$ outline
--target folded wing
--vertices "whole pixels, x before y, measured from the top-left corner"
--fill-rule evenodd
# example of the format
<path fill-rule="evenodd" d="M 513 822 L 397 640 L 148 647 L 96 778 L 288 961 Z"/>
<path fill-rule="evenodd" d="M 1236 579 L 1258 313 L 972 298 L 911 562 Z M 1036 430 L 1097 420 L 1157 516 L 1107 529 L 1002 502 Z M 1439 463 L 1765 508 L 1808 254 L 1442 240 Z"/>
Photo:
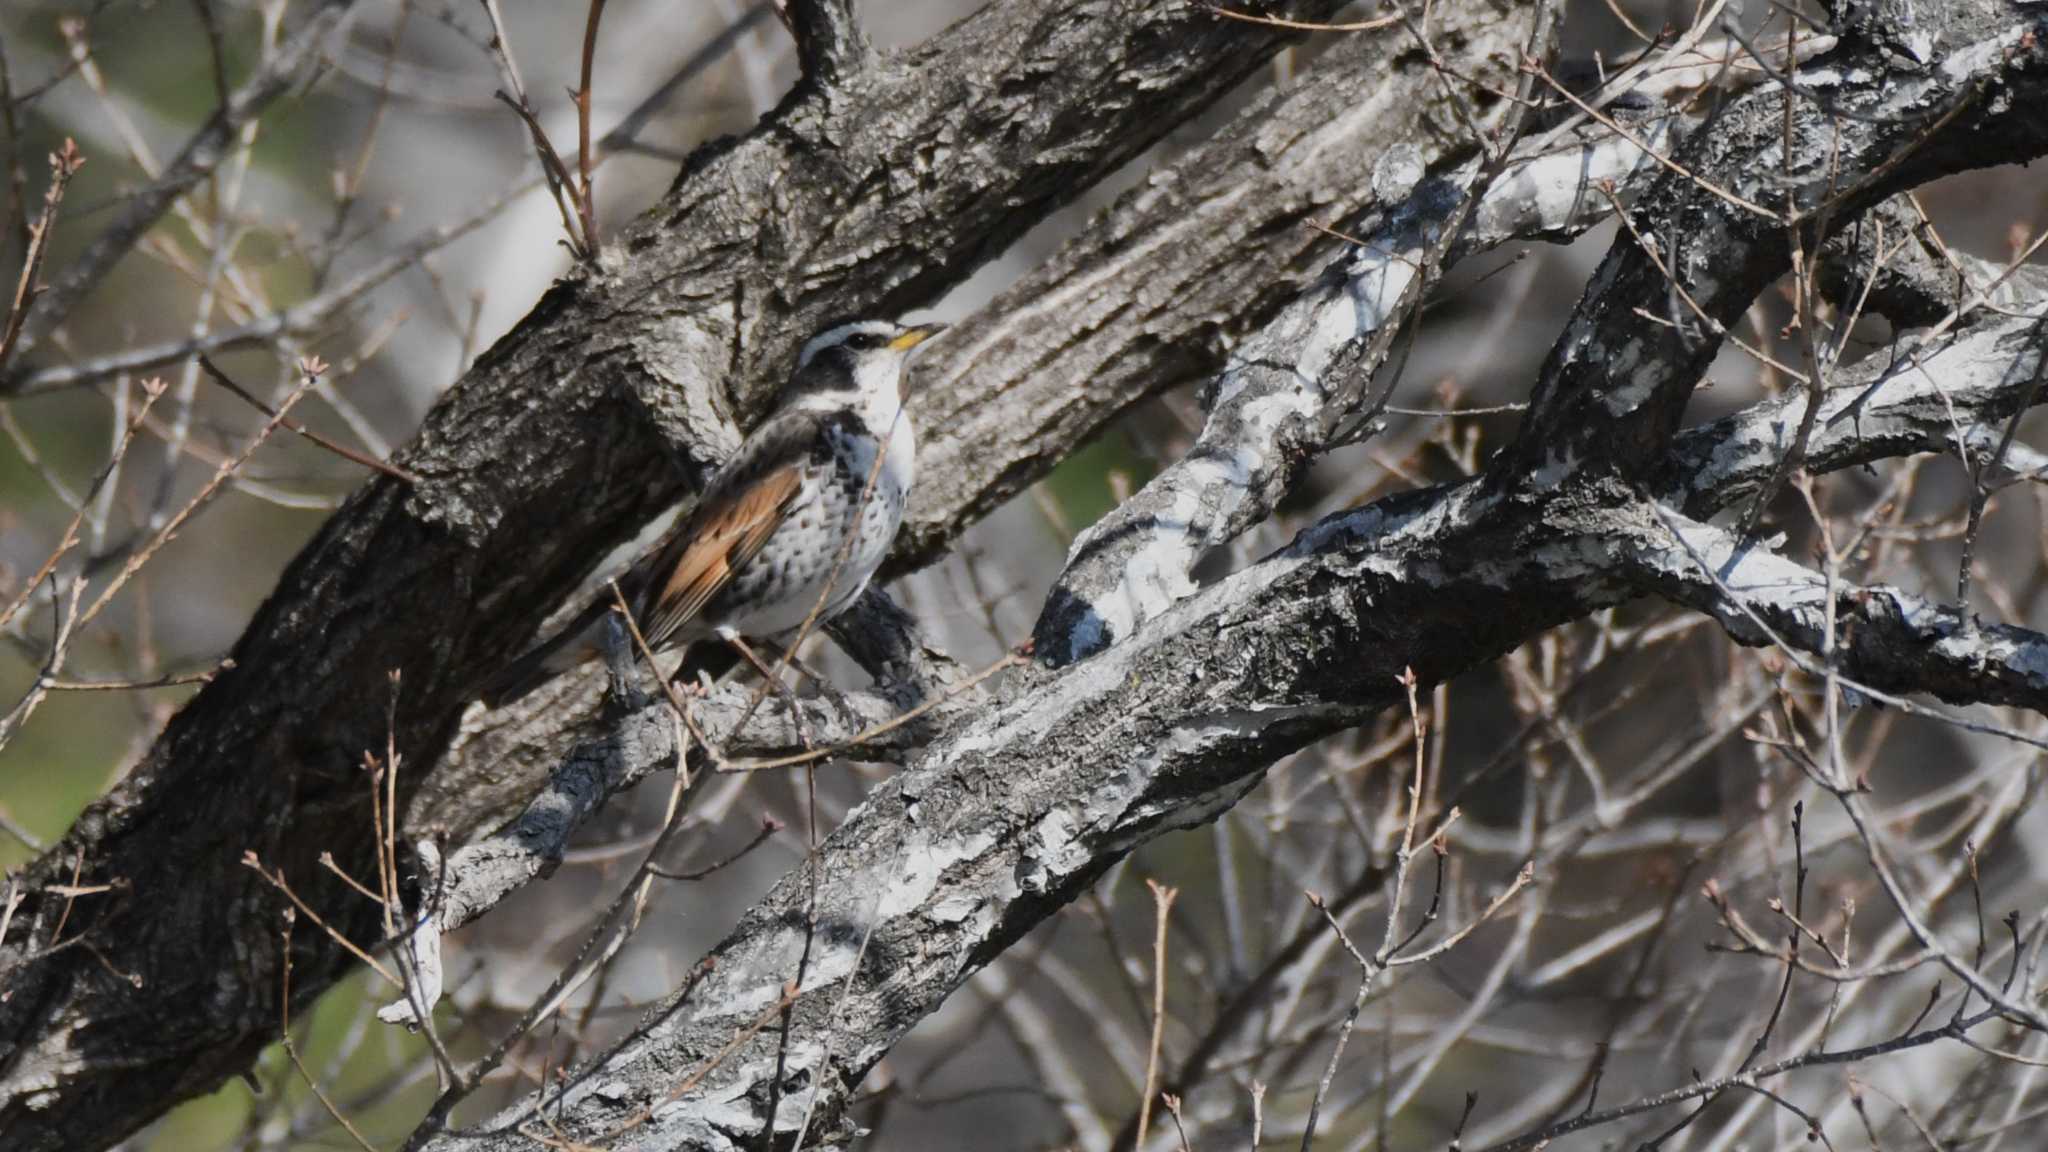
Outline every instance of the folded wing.
<path fill-rule="evenodd" d="M 650 646 L 659 649 L 687 627 L 746 564 L 751 561 L 785 520 L 802 490 L 802 464 L 792 461 L 708 496 L 681 528 L 654 569 L 657 581 L 641 611 L 641 623 Z"/>

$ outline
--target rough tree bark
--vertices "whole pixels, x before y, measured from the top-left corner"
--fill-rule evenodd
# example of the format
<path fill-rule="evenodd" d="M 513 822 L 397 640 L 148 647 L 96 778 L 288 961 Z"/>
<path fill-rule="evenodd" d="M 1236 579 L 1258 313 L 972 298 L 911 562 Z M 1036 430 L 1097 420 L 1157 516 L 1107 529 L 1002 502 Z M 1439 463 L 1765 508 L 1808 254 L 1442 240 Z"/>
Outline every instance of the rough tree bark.
<path fill-rule="evenodd" d="M 701 975 L 547 1101 L 562 1132 L 614 1148 L 735 1148 L 800 1126 L 836 1139 L 863 1073 L 967 977 L 1145 839 L 1212 818 L 1254 786 L 1274 759 L 1396 702 L 1403 668 L 1436 683 L 1592 609 L 1651 594 L 1709 612 L 1742 642 L 1821 648 L 1827 581 L 1703 521 L 1766 485 L 1803 425 L 1798 397 L 1678 435 L 1679 417 L 1732 319 L 1791 263 L 1889 194 L 1944 174 L 2048 152 L 2048 14 L 2028 6 L 1954 0 L 1919 7 L 1910 43 L 1845 20 L 1840 44 L 1698 125 L 1673 128 L 1672 165 L 1637 179 L 1625 228 L 1542 372 L 1522 437 L 1477 480 L 1388 497 L 1315 526 L 1280 553 L 1201 590 L 1189 571 L 1205 546 L 1264 516 L 1300 462 L 1349 421 L 1359 388 L 1299 385 L 1282 419 L 1214 419 L 1204 447 L 1249 461 L 1220 516 L 1158 536 L 1121 561 L 1155 564 L 1163 590 L 1119 628 L 1072 644 L 1104 580 L 1063 580 L 1068 614 L 1040 632 L 1085 660 L 1018 672 L 988 705 L 933 720 L 905 772 L 881 787 L 735 927 Z M 423 484 L 371 481 L 296 560 L 233 654 L 238 663 L 182 711 L 140 769 L 25 876 L 24 933 L 0 942 L 0 1127 L 15 1148 L 100 1147 L 234 1071 L 276 1033 L 275 895 L 236 862 L 253 849 L 365 938 L 371 915 L 318 878 L 322 850 L 355 867 L 371 856 L 363 750 L 382 746 L 388 670 L 404 670 L 398 732 L 407 798 L 432 785 L 469 695 L 604 550 L 714 462 L 810 324 L 835 311 L 898 311 L 926 300 L 1072 190 L 1104 174 L 1257 66 L 1280 36 L 1175 6 L 1045 1 L 991 8 L 902 57 L 872 54 L 833 4 L 798 22 L 810 74 L 759 131 L 695 156 L 663 203 L 616 240 L 607 266 L 556 287 L 433 413 L 400 460 Z M 1271 319 L 1285 297 L 1115 307 L 1116 295 L 1180 253 L 1117 254 L 1180 209 L 1141 188 L 1042 275 L 1079 302 L 1071 315 L 1013 297 L 971 325 L 940 368 L 939 412 L 985 405 L 923 482 L 911 563 L 1135 397 L 1189 372 L 1241 368 L 1161 348 Z M 1955 413 L 1994 419 L 2040 397 L 2043 320 L 1958 315 L 1900 366 L 1844 374 L 1858 389 L 1829 398 L 1804 452 L 1812 470 L 1949 446 Z M 1834 608 L 1864 624 L 1838 668 L 1867 689 L 2043 707 L 2045 638 L 1881 589 L 1837 586 Z M 1531 7 L 1442 0 L 1389 85 L 1455 57 L 1436 85 L 1491 72 L 1497 88 L 1534 84 L 1476 28 L 1513 17 L 1516 47 L 1545 27 Z M 596 726 L 552 725 L 532 763 L 571 771 L 629 748 L 592 777 L 598 796 L 674 758 L 663 703 Z M 1373 180 L 1361 166 L 1338 211 L 1392 227 L 1437 180 Z M 421 1148 L 527 1148 L 531 1100 L 470 1133 L 420 1132 Z M 300 932 L 294 990 L 308 998 L 348 967 L 338 948 Z M 1411 129 L 1425 175 L 1463 171 L 1428 113 Z M 779 1001 L 809 951 L 787 1035 L 733 1039 Z M 63 945 L 49 938 L 71 874 L 121 890 L 75 906 Z M 1307 282 L 1298 303 L 1368 272 L 1352 259 Z M 1301 353 L 1298 308 L 1265 332 L 1275 354 Z M 1297 240 L 1261 250 L 1267 284 L 1304 253 Z M 449 821 L 477 829 L 519 807 L 502 797 Z M 1527 195 L 1604 206 L 1571 178 Z M 1008 445 L 986 431 L 1007 418 L 1038 430 Z M 1469 88 L 1455 124 L 1493 116 Z M 1232 160 L 1227 139 L 1213 156 L 1255 173 L 1257 145 Z M 1124 362 L 1108 384 L 1069 370 Z M 1082 398 L 1081 417 L 1049 414 L 1061 395 Z M 1555 231 L 1553 213 L 1533 212 L 1526 235 Z M 1311 19 L 1335 4 L 1281 5 Z"/>
<path fill-rule="evenodd" d="M 606 266 L 561 282 L 439 404 L 397 462 L 423 482 L 415 489 L 385 477 L 367 482 L 292 563 L 231 654 L 236 664 L 182 710 L 140 766 L 22 878 L 27 897 L 0 958 L 9 995 L 0 1004 L 0 1124 L 13 1148 L 98 1148 L 239 1070 L 277 1034 L 276 892 L 239 862 L 248 850 L 282 870 L 350 934 L 374 934 L 375 910 L 351 905 L 315 861 L 323 850 L 360 875 L 374 858 L 363 752 L 382 747 L 390 671 L 404 673 L 398 716 L 402 803 L 422 785 L 477 687 L 596 560 L 700 476 L 734 443 L 733 415 L 756 412 L 799 341 L 828 315 L 899 312 L 931 298 L 1060 203 L 1223 94 L 1296 34 L 1221 22 L 1198 8 L 1073 1 L 994 5 L 906 53 L 884 56 L 811 43 L 803 50 L 838 60 L 830 75 L 809 75 L 751 135 L 701 149 L 662 202 L 609 243 Z M 300 932 L 292 986 L 307 1000 L 349 967 L 345 951 Z M 95 946 L 50 949 L 65 900 L 42 890 L 73 875 L 121 886 L 110 900 L 76 902 L 65 935 Z M 1331 0 L 1300 0 L 1275 11 L 1312 21 L 1336 8 Z M 831 20 L 799 26 L 823 36 L 848 27 Z"/>

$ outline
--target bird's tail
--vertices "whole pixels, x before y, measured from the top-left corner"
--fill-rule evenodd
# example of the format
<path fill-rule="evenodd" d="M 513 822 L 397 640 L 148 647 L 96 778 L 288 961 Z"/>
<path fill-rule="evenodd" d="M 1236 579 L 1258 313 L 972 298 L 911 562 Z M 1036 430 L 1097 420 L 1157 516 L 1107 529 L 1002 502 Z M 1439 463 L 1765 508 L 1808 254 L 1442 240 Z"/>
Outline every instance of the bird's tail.
<path fill-rule="evenodd" d="M 596 632 L 610 607 L 609 600 L 600 597 L 549 638 L 517 657 L 486 686 L 480 698 L 487 707 L 497 709 L 518 700 L 554 678 L 598 656 L 601 652 Z"/>

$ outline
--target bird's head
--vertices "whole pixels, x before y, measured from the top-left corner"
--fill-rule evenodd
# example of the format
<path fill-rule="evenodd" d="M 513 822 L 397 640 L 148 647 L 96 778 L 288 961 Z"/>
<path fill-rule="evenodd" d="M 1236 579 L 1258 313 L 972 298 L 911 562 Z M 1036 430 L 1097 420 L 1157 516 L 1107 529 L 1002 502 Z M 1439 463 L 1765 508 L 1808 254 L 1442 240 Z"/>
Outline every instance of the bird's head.
<path fill-rule="evenodd" d="M 832 325 L 808 341 L 801 350 L 788 399 L 813 402 L 813 398 L 836 404 L 882 404 L 893 408 L 907 398 L 909 375 L 906 368 L 913 355 L 926 341 L 946 328 L 940 324 L 906 325 L 880 320 L 862 320 Z"/>

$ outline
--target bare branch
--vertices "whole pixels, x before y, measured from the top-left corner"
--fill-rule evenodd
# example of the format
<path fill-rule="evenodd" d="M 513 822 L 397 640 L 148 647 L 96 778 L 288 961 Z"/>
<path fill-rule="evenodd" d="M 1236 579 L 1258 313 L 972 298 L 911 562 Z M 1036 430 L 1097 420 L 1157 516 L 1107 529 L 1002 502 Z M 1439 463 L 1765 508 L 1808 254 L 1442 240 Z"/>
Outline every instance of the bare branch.
<path fill-rule="evenodd" d="M 1558 475 L 1591 460 L 1626 475 L 1637 475 L 1662 455 L 1696 384 L 1720 347 L 1726 330 L 1764 287 L 1791 266 L 1786 226 L 1733 204 L 1722 190 L 1732 189 L 1739 199 L 1788 205 L 1802 227 L 1846 220 L 1897 188 L 1976 165 L 1987 153 L 2035 156 L 2048 148 L 2041 124 L 2008 116 L 2019 88 L 2032 90 L 2041 44 L 2033 29 L 2008 25 L 1956 30 L 1975 39 L 1940 70 L 1895 72 L 1881 67 L 1853 78 L 1814 63 L 1799 73 L 1803 86 L 1827 86 L 1835 105 L 1857 113 L 1857 118 L 1831 117 L 1792 94 L 1768 87 L 1730 104 L 1710 132 L 1688 140 L 1677 153 L 1684 170 L 1662 174 L 1634 208 L 1635 228 L 1610 250 L 1538 381 L 1523 436 L 1494 469 L 1499 484 Z M 1648 301 L 1670 300 L 1675 291 L 1691 303 L 1666 325 L 1644 325 L 1634 311 Z M 1930 20 L 1965 19 L 1958 4 L 1940 8 Z"/>
<path fill-rule="evenodd" d="M 357 0 L 318 0 L 303 24 L 219 107 L 148 186 L 127 198 L 113 220 L 68 267 L 66 274 L 35 302 L 21 335 L 16 353 L 30 352 L 57 327 L 179 198 L 211 173 L 232 150 L 243 128 L 295 85 L 304 83 L 317 64 L 326 39 L 344 20 Z"/>
<path fill-rule="evenodd" d="M 1816 473 L 1840 470 L 1883 459 L 1932 452 L 1966 455 L 1977 430 L 1990 428 L 2021 409 L 2048 348 L 2048 322 L 2030 317 L 1993 316 L 1953 334 L 1910 358 L 1878 353 L 1837 374 L 1837 385 L 1824 400 L 1807 453 L 1806 467 Z M 1702 519 L 1752 495 L 1768 476 L 1801 422 L 1806 401 L 1803 395 L 1763 401 L 1737 413 L 1680 433 L 1659 473 L 1670 478 L 1659 491 L 1660 499 L 1683 507 L 1688 515 Z M 2033 306 L 2048 309 L 2048 295 Z"/>
<path fill-rule="evenodd" d="M 1734 639 L 1753 646 L 1781 642 L 1813 655 L 1829 651 L 1853 687 L 1930 694 L 1953 703 L 2013 704 L 2048 714 L 2048 636 L 2021 627 L 1983 623 L 1961 612 L 1887 586 L 1830 585 L 1824 577 L 1717 528 L 1673 516 L 1660 544 L 1654 532 L 1639 541 L 1627 564 L 1643 587 L 1716 618 Z M 1837 633 L 1831 642 L 1826 628 L 1831 616 Z"/>
<path fill-rule="evenodd" d="M 866 66 L 872 58 L 872 50 L 861 27 L 854 0 L 776 0 L 776 8 L 797 44 L 798 57 L 806 78 L 821 86 L 829 88 L 842 82 L 852 73 Z"/>
<path fill-rule="evenodd" d="M 0 1077 L 0 1124 L 23 1149 L 101 1146 L 238 1069 L 275 1034 L 275 940 L 249 934 L 275 904 L 269 888 L 232 865 L 242 848 L 255 847 L 313 901 L 349 901 L 336 915 L 352 931 L 365 910 L 317 860 L 327 852 L 350 874 L 366 874 L 373 844 L 353 765 L 359 749 L 381 747 L 386 671 L 403 668 L 408 689 L 396 743 L 411 765 L 398 803 L 428 790 L 469 696 L 604 553 L 683 491 L 729 444 L 725 382 L 746 414 L 781 383 L 796 343 L 824 316 L 903 309 L 964 277 L 976 261 L 1234 86 L 1284 39 L 1176 7 L 1109 8 L 1085 20 L 1048 21 L 1036 2 L 993 5 L 884 67 L 864 71 L 831 97 L 791 99 L 752 135 L 701 153 L 663 204 L 616 236 L 617 271 L 560 284 L 447 395 L 395 464 L 423 481 L 415 487 L 378 475 L 313 540 L 234 649 L 236 666 L 206 685 L 111 796 L 23 876 L 26 896 L 0 949 L 0 1042 L 15 1054 Z M 141 973 L 145 987 L 101 980 L 100 960 L 83 949 L 41 952 L 58 903 L 42 887 L 83 850 L 93 878 L 126 877 L 135 887 L 81 924 L 115 967 Z M 71 1032 L 101 1019 L 152 1020 L 145 1046 L 76 1065 Z M 320 941 L 300 942 L 294 984 L 309 996 L 347 970 L 347 954 Z M 453 789 L 452 825 L 495 825 L 524 797 Z M 210 996 L 158 1002 L 203 970 Z M 1288 11 L 1313 18 L 1335 9 L 1334 0 L 1299 0 Z M 941 167 L 924 163 L 936 140 L 961 142 Z M 278 59 L 314 51 L 303 28 Z M 156 890 L 158 883 L 206 896 L 202 906 Z M 168 852 L 193 863 L 175 873 L 160 867 Z M 43 1078 L 53 1059 L 66 1064 L 61 1085 Z M 910 189 L 885 176 L 927 171 Z M 204 167 L 202 148 L 171 169 Z"/>
<path fill-rule="evenodd" d="M 1207 422 L 1186 456 L 1077 538 L 1034 636 L 1040 656 L 1057 665 L 1087 657 L 1119 639 L 1194 589 L 1192 571 L 1204 553 L 1264 518 L 1344 425 L 1358 427 L 1375 418 L 1394 382 L 1373 383 L 1415 307 L 1435 280 L 1493 166 L 1458 158 L 1482 144 L 1436 95 L 1440 75 L 1432 66 L 1410 66 L 1375 94 L 1388 107 L 1374 125 L 1392 144 L 1376 159 L 1367 210 L 1344 230 L 1363 235 L 1317 281 L 1232 352 L 1228 364 L 1212 382 Z M 1490 62 L 1546 47 L 1554 33 L 1555 7 L 1537 6 L 1524 26 L 1505 21 L 1461 39 L 1455 63 L 1463 73 L 1485 76 Z M 1503 101 L 1485 129 L 1490 132 L 1520 119 L 1520 106 Z"/>

